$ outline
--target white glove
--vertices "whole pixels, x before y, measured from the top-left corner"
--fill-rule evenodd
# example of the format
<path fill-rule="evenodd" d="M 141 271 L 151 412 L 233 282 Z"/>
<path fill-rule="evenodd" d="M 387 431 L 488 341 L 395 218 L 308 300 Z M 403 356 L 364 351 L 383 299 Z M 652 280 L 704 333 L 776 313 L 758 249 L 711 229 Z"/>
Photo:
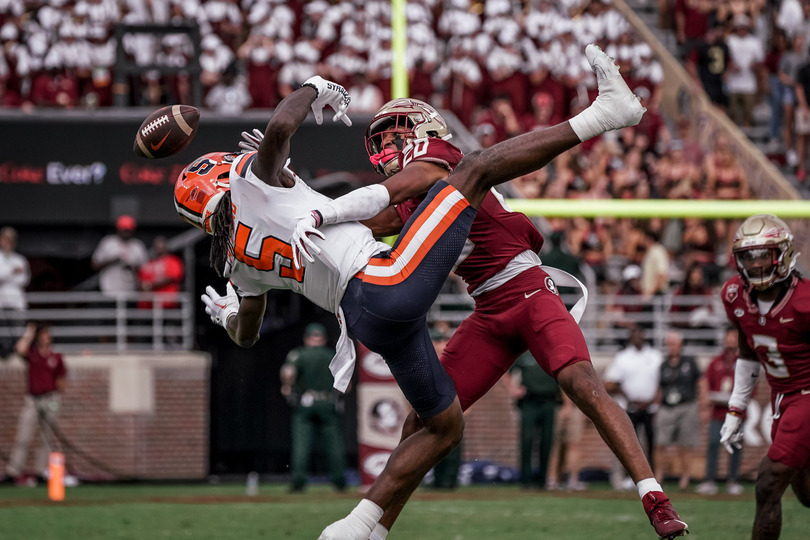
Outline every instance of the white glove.
<path fill-rule="evenodd" d="M 336 111 L 333 121 L 342 120 L 347 126 L 351 126 L 352 122 L 346 114 L 351 100 L 350 96 L 344 87 L 333 82 L 324 79 L 319 76 L 313 76 L 303 83 L 302 86 L 309 86 L 315 89 L 317 93 L 317 97 L 311 106 L 317 124 L 321 126 L 323 119 L 323 109 L 327 104 Z"/>
<path fill-rule="evenodd" d="M 730 454 L 734 454 L 736 450 L 742 449 L 743 429 L 743 420 L 741 416 L 727 413 L 723 424 L 720 431 L 721 438 L 720 442 Z"/>
<path fill-rule="evenodd" d="M 206 307 L 205 310 L 213 322 L 225 328 L 229 317 L 238 313 L 239 307 L 239 299 L 232 285 L 229 281 L 226 287 L 226 295 L 220 296 L 213 287 L 207 286 L 206 291 L 201 298 Z"/>
<path fill-rule="evenodd" d="M 260 130 L 254 128 L 251 133 L 244 131 L 241 133 L 243 140 L 239 142 L 238 146 L 242 149 L 241 153 L 251 153 L 259 150 L 259 147 L 263 139 L 264 135 Z"/>
<path fill-rule="evenodd" d="M 322 250 L 309 239 L 308 235 L 313 235 L 325 240 L 323 233 L 317 229 L 317 222 L 314 213 L 310 213 L 297 217 L 292 236 L 290 242 L 292 249 L 293 262 L 296 269 L 300 269 L 302 265 L 301 256 L 305 258 L 311 263 L 315 261 L 310 253 L 319 254 Z"/>

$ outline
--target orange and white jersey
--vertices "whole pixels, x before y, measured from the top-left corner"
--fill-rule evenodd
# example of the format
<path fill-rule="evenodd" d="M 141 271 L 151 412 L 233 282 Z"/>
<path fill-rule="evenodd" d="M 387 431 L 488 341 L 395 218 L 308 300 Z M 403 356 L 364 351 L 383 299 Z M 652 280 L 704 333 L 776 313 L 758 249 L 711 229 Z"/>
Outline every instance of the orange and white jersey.
<path fill-rule="evenodd" d="M 366 266 L 371 256 L 390 247 L 375 240 L 369 228 L 355 222 L 324 226 L 321 230 L 327 240 L 311 237 L 322 251 L 312 264 L 304 261 L 302 268 L 296 270 L 292 258 L 292 249 L 289 242 L 297 218 L 331 200 L 312 189 L 288 168 L 283 169 L 296 182 L 292 188 L 272 187 L 263 182 L 252 173 L 250 167 L 254 154 L 249 154 L 236 160 L 231 168 L 230 185 L 234 216 L 233 257 L 230 261 L 230 279 L 243 297 L 260 295 L 271 289 L 288 289 L 303 295 L 322 308 L 337 314 L 348 281 Z"/>
<path fill-rule="evenodd" d="M 292 259 L 292 248 L 289 242 L 297 218 L 322 205 L 330 199 L 312 189 L 288 168 L 283 169 L 296 182 L 292 188 L 271 187 L 252 174 L 250 166 L 255 154 L 248 154 L 234 161 L 230 173 L 230 188 L 234 214 L 233 253 L 229 263 L 229 278 L 241 296 L 258 296 L 272 289 L 287 289 L 303 295 L 318 306 L 336 314 L 341 330 L 330 368 L 335 376 L 335 387 L 340 391 L 346 391 L 355 364 L 355 350 L 348 333 L 340 304 L 349 281 L 368 264 L 370 258 L 378 252 L 390 249 L 388 245 L 374 240 L 371 230 L 355 221 L 321 227 L 326 240 L 315 237 L 311 238 L 321 250 L 313 263 L 304 260 L 302 268 L 296 269 Z"/>

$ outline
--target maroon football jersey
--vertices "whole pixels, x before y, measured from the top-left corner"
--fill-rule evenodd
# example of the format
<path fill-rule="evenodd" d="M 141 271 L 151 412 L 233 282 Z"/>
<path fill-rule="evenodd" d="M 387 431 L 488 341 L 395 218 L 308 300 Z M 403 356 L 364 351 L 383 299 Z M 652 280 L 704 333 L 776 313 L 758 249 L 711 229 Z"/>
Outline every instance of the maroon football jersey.
<path fill-rule="evenodd" d="M 56 380 L 66 376 L 66 369 L 61 354 L 50 351 L 44 356 L 38 348 L 32 345 L 28 351 L 24 358 L 28 365 L 28 376 L 29 394 L 36 396 L 46 394 L 57 390 Z"/>
<path fill-rule="evenodd" d="M 455 272 L 468 284 L 468 292 L 472 293 L 481 284 L 505 268 L 515 256 L 527 250 L 539 252 L 543 244 L 543 237 L 529 219 L 523 214 L 509 210 L 500 196 L 491 191 L 484 199 L 479 209 Z M 438 138 L 419 139 L 405 149 L 399 163 L 405 167 L 412 161 L 426 161 L 438 164 L 452 171 L 464 155 L 458 149 L 448 142 Z M 423 200 L 423 195 L 409 200 L 395 207 L 405 223 Z"/>
<path fill-rule="evenodd" d="M 810 283 L 805 279 L 792 276 L 790 288 L 782 299 L 777 302 L 765 316 L 761 314 L 756 303 L 750 298 L 750 291 L 739 276 L 734 276 L 723 286 L 722 299 L 729 321 L 742 332 L 750 348 L 755 352 L 758 359 L 765 369 L 767 379 L 773 391 L 780 393 L 788 393 L 810 388 L 810 294 Z"/>
<path fill-rule="evenodd" d="M 726 361 L 723 354 L 714 357 L 709 364 L 705 372 L 705 376 L 709 392 L 715 392 L 730 395 L 733 389 L 733 384 L 734 380 L 736 357 L 730 361 Z M 712 402 L 711 419 L 722 422 L 725 418 L 728 408 L 727 403 L 720 405 Z"/>

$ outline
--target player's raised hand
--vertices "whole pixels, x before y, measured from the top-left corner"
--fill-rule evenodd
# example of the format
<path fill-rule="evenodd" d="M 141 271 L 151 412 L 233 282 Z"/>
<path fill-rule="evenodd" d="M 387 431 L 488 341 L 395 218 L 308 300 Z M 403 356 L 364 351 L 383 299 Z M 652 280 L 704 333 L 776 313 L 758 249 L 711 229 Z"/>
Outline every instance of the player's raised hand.
<path fill-rule="evenodd" d="M 223 296 L 219 295 L 213 287 L 207 285 L 206 292 L 200 297 L 206 307 L 205 311 L 211 318 L 212 322 L 227 329 L 227 322 L 231 315 L 237 314 L 239 309 L 239 299 L 232 285 L 229 281 L 226 287 L 226 294 Z"/>
<path fill-rule="evenodd" d="M 243 140 L 239 142 L 238 146 L 242 149 L 240 153 L 251 153 L 259 150 L 259 147 L 265 135 L 258 129 L 253 128 L 252 133 L 245 131 L 241 133 Z"/>
<path fill-rule="evenodd" d="M 326 80 L 319 76 L 313 76 L 304 82 L 302 86 L 310 86 L 316 90 L 317 96 L 311 107 L 317 124 L 322 124 L 324 107 L 328 105 L 336 111 L 332 121 L 342 120 L 347 126 L 351 126 L 352 122 L 347 115 L 347 110 L 349 106 L 351 99 L 349 94 L 344 87 L 331 81 Z"/>
<path fill-rule="evenodd" d="M 311 263 L 315 261 L 312 254 L 318 255 L 322 250 L 309 238 L 309 235 L 313 235 L 325 240 L 323 233 L 317 229 L 318 221 L 314 212 L 297 217 L 290 243 L 292 248 L 293 263 L 296 269 L 300 269 L 302 265 L 301 256 Z"/>
<path fill-rule="evenodd" d="M 743 431 L 743 426 L 742 417 L 737 414 L 727 413 L 723 424 L 720 431 L 721 438 L 720 442 L 730 454 L 734 454 L 738 450 L 742 449 Z"/>

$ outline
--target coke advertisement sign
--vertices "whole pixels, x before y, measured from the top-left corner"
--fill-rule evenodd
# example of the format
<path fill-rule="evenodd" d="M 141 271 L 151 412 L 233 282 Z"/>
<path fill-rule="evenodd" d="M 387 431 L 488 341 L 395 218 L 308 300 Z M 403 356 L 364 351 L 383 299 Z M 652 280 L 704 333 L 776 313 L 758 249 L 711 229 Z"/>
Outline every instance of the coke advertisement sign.
<path fill-rule="evenodd" d="M 5 143 L 0 146 L 0 212 L 6 225 L 111 225 L 123 207 L 144 226 L 181 226 L 173 204 L 173 190 L 176 180 L 186 165 L 201 155 L 216 151 L 239 151 L 241 132 L 259 128 L 263 130 L 271 116 L 271 111 L 250 112 L 238 118 L 223 118 L 203 111 L 198 132 L 189 146 L 174 156 L 153 160 L 136 156 L 132 150 L 136 131 L 151 109 L 129 109 L 118 111 L 99 111 L 85 114 L 52 111 L 27 114 L 11 111 L 0 112 L 0 129 Z M 292 168 L 305 179 L 337 172 L 370 172 L 364 145 L 364 130 L 362 121 L 355 127 L 319 125 L 308 119 L 297 132 L 291 148 Z"/>

